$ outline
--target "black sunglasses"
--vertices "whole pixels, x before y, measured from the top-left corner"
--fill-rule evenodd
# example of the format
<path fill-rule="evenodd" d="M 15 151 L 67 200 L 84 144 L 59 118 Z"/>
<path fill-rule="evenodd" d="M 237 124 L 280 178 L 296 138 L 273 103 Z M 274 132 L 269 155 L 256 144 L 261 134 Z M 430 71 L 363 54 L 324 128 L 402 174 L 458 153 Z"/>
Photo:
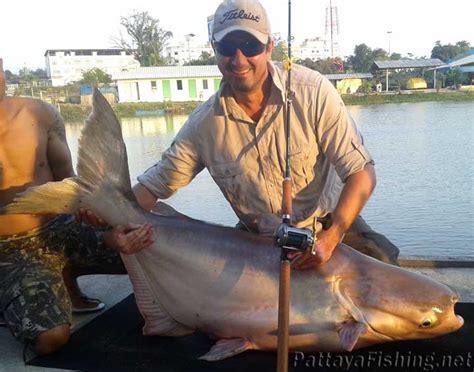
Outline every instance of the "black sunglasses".
<path fill-rule="evenodd" d="M 249 40 L 236 43 L 232 42 L 220 41 L 221 42 L 214 41 L 214 46 L 217 52 L 221 55 L 225 57 L 230 57 L 234 56 L 238 48 L 246 57 L 253 57 L 262 53 L 263 53 L 267 45 L 262 43 L 257 40 Z"/>

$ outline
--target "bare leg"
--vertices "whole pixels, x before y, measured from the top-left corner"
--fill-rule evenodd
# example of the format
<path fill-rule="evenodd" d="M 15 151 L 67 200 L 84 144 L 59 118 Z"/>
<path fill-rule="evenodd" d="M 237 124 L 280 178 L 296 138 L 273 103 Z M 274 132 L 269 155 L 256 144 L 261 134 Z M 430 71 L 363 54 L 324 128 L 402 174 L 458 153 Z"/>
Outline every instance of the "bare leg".
<path fill-rule="evenodd" d="M 103 308 L 104 306 L 100 300 L 92 299 L 83 294 L 79 286 L 77 279 L 78 275 L 71 269 L 67 267 L 63 269 L 63 278 L 65 286 L 70 297 L 73 309 L 78 309 L 86 311 L 89 309 L 92 311 L 99 308 Z"/>
<path fill-rule="evenodd" d="M 50 354 L 56 351 L 66 344 L 69 339 L 70 335 L 70 328 L 69 324 L 62 324 L 64 325 L 57 326 L 47 331 L 40 333 L 35 340 L 33 345 L 33 349 L 36 353 L 41 355 Z"/>
<path fill-rule="evenodd" d="M 99 300 L 90 298 L 85 295 L 80 288 L 77 279 L 80 276 L 98 274 L 125 274 L 126 272 L 123 267 L 107 267 L 105 264 L 105 267 L 99 269 L 94 267 L 86 268 L 74 268 L 67 265 L 63 270 L 63 277 L 64 283 L 70 297 L 73 308 L 87 311 L 87 309 L 96 310 L 103 308 L 102 302 Z"/>

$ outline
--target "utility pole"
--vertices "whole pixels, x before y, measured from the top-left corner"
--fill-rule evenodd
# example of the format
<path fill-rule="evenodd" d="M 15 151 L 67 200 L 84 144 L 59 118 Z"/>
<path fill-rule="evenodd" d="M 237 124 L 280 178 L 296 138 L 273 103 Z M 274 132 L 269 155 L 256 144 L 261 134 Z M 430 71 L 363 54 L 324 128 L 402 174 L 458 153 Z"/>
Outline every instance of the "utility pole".
<path fill-rule="evenodd" d="M 187 42 L 188 54 L 188 62 L 192 61 L 191 60 L 190 42 L 190 39 L 196 36 L 194 35 L 196 34 L 190 33 L 186 35 L 185 34 L 185 38 Z"/>
<path fill-rule="evenodd" d="M 390 58 L 391 52 L 391 37 L 392 31 L 387 31 L 388 37 L 388 55 Z"/>
<path fill-rule="evenodd" d="M 387 31 L 388 39 L 388 56 L 390 60 L 391 50 L 391 37 L 392 31 Z M 386 74 L 386 92 L 388 92 L 388 76 L 389 74 L 388 69 L 387 67 Z"/>

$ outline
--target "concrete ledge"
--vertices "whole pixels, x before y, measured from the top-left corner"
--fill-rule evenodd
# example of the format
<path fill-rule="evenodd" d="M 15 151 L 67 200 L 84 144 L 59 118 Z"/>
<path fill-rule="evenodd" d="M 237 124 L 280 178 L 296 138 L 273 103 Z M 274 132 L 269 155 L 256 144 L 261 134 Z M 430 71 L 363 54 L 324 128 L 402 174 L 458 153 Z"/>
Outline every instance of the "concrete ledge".
<path fill-rule="evenodd" d="M 429 256 L 402 256 L 399 258 L 399 262 L 402 267 L 418 267 L 441 268 L 474 268 L 474 257 L 461 257 Z"/>

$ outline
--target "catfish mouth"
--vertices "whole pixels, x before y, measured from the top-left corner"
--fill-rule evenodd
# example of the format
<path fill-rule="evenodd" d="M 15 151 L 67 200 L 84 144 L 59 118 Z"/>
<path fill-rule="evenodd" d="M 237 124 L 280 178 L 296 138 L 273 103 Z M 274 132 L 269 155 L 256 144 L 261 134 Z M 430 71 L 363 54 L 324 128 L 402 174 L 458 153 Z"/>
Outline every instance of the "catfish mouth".
<path fill-rule="evenodd" d="M 389 336 L 383 333 L 382 333 L 372 326 L 364 317 L 364 319 L 368 328 L 368 332 L 372 334 L 383 341 L 387 342 L 400 340 L 400 339 L 392 336 Z"/>

